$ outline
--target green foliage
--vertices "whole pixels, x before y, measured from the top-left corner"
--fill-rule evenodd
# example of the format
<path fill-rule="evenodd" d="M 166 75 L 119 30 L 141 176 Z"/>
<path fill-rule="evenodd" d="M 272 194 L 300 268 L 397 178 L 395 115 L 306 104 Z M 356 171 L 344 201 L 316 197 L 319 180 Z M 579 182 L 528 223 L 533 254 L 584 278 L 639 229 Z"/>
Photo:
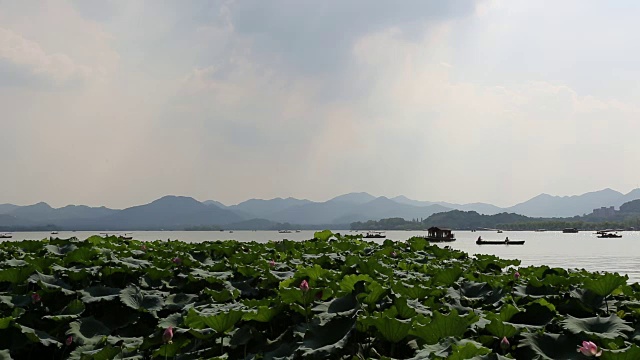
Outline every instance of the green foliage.
<path fill-rule="evenodd" d="M 512 267 L 520 266 L 519 260 L 506 260 L 486 255 L 470 257 L 466 253 L 432 245 L 420 238 L 409 239 L 405 245 L 389 241 L 379 244 L 322 230 L 307 242 L 286 241 L 265 243 L 226 241 L 197 243 L 169 242 L 142 242 L 99 237 L 0 243 L 0 349 L 0 358 L 104 359 L 179 358 L 235 359 L 240 358 L 323 358 L 486 359 L 580 359 L 576 350 L 582 341 L 594 341 L 603 351 L 602 359 L 636 359 L 640 350 L 640 285 L 627 285 L 627 276 L 545 267 L 519 267 L 520 279 L 514 281 Z M 162 334 L 169 325 L 174 329 L 171 343 L 163 341 Z M 499 341 L 506 336 L 511 345 L 502 351 Z M 309 291 L 299 288 L 303 279 L 309 283 Z"/>

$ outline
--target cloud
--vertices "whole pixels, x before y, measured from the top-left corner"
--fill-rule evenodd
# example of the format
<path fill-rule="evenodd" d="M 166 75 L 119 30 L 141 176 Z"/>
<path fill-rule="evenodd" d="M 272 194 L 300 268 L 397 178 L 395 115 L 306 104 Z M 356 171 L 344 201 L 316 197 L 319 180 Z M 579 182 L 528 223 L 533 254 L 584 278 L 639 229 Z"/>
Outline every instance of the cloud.
<path fill-rule="evenodd" d="M 8 29 L 0 28 L 0 61 L 4 61 L 16 66 L 22 67 L 32 75 L 46 77 L 60 83 L 76 79 L 83 80 L 89 78 L 103 78 L 105 75 L 105 70 L 100 68 L 94 69 L 84 65 L 78 64 L 67 55 L 59 53 L 54 53 L 50 54 L 46 53 L 38 43 L 31 41 Z"/>

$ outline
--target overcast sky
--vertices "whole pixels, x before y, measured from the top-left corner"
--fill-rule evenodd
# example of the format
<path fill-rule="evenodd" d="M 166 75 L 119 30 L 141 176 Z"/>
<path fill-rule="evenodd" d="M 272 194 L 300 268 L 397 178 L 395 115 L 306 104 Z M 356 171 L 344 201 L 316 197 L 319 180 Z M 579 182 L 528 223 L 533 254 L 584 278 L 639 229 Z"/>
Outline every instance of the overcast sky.
<path fill-rule="evenodd" d="M 294 197 L 322 201 L 347 192 L 362 191 L 391 197 L 402 194 L 418 200 L 491 203 L 507 207 L 539 194 L 572 195 L 609 187 L 624 192 L 640 186 L 640 48 L 640 2 L 587 0 L 543 1 L 369 1 L 278 1 L 28 1 L 0 0 L 0 203 L 29 204 L 44 200 L 52 205 L 83 204 L 121 208 L 151 201 L 168 193 L 233 204 L 249 198 Z"/>

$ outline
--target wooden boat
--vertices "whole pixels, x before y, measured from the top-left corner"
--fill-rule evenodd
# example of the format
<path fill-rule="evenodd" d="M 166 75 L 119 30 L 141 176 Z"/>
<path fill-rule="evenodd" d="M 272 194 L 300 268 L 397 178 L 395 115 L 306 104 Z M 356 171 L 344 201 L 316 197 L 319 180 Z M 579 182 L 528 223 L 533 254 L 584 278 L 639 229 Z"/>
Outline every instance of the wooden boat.
<path fill-rule="evenodd" d="M 373 232 L 369 232 L 365 234 L 364 238 L 386 238 L 386 234 L 382 233 L 384 232 L 375 231 Z"/>
<path fill-rule="evenodd" d="M 601 233 L 596 237 L 601 238 L 621 238 L 622 236 L 622 235 L 614 233 Z"/>
<path fill-rule="evenodd" d="M 12 234 L 3 233 L 5 234 L 0 234 L 0 239 L 5 239 L 12 238 Z"/>
<path fill-rule="evenodd" d="M 476 244 L 481 245 L 524 245 L 525 241 L 523 240 L 478 240 L 477 239 Z"/>
<path fill-rule="evenodd" d="M 503 231 L 501 230 L 497 230 L 497 233 L 503 233 Z"/>
<path fill-rule="evenodd" d="M 454 235 L 450 229 L 436 227 L 432 227 L 428 229 L 428 235 L 422 237 L 431 242 L 451 242 L 456 240 Z"/>
<path fill-rule="evenodd" d="M 58 231 L 53 231 L 49 234 L 53 235 L 57 235 L 58 233 Z"/>
<path fill-rule="evenodd" d="M 574 228 L 566 228 L 561 231 L 564 233 L 578 233 L 578 229 Z"/>
<path fill-rule="evenodd" d="M 277 232 L 281 233 L 291 233 L 291 231 L 289 230 L 281 230 Z"/>
<path fill-rule="evenodd" d="M 126 234 L 119 235 L 118 238 L 122 240 L 131 240 L 134 238 L 128 233 L 124 233 Z"/>

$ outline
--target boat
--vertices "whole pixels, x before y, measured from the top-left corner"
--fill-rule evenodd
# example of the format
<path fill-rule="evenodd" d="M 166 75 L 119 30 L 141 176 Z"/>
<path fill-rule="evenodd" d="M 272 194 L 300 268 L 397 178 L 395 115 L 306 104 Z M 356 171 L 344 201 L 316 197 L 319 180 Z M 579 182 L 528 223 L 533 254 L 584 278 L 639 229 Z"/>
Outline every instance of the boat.
<path fill-rule="evenodd" d="M 577 233 L 579 232 L 578 229 L 574 228 L 566 228 L 561 231 L 564 233 Z"/>
<path fill-rule="evenodd" d="M 456 240 L 454 235 L 450 229 L 436 227 L 432 227 L 427 230 L 429 235 L 421 237 L 431 242 L 451 242 Z"/>
<path fill-rule="evenodd" d="M 477 241 L 476 239 L 476 244 L 479 245 L 524 245 L 525 241 L 523 240 L 509 240 L 508 238 L 504 240 L 483 240 L 479 237 Z"/>
<path fill-rule="evenodd" d="M 497 233 L 503 233 L 503 231 L 501 230 L 497 230 Z"/>
<path fill-rule="evenodd" d="M 58 233 L 58 231 L 53 231 L 49 234 L 53 235 L 57 235 Z"/>
<path fill-rule="evenodd" d="M 371 231 L 373 232 L 369 232 L 364 235 L 364 238 L 386 238 L 386 234 L 383 233 L 385 232 L 377 231 Z"/>
<path fill-rule="evenodd" d="M 232 229 L 231 231 L 230 229 L 229 233 L 233 233 Z"/>
<path fill-rule="evenodd" d="M 535 232 L 544 232 L 547 230 L 545 229 L 536 229 Z"/>
<path fill-rule="evenodd" d="M 280 230 L 277 232 L 282 233 L 291 233 L 291 231 L 289 230 Z"/>
<path fill-rule="evenodd" d="M 131 240 L 134 238 L 129 234 L 131 233 L 124 233 L 126 234 L 119 235 L 118 238 L 122 240 Z"/>
<path fill-rule="evenodd" d="M 0 234 L 0 239 L 5 239 L 12 238 L 12 234 L 4 233 L 2 234 Z"/>
<path fill-rule="evenodd" d="M 302 232 L 299 230 L 294 231 L 297 233 L 298 233 Z"/>
<path fill-rule="evenodd" d="M 622 236 L 622 235 L 612 232 L 598 232 L 598 238 L 621 238 Z"/>

